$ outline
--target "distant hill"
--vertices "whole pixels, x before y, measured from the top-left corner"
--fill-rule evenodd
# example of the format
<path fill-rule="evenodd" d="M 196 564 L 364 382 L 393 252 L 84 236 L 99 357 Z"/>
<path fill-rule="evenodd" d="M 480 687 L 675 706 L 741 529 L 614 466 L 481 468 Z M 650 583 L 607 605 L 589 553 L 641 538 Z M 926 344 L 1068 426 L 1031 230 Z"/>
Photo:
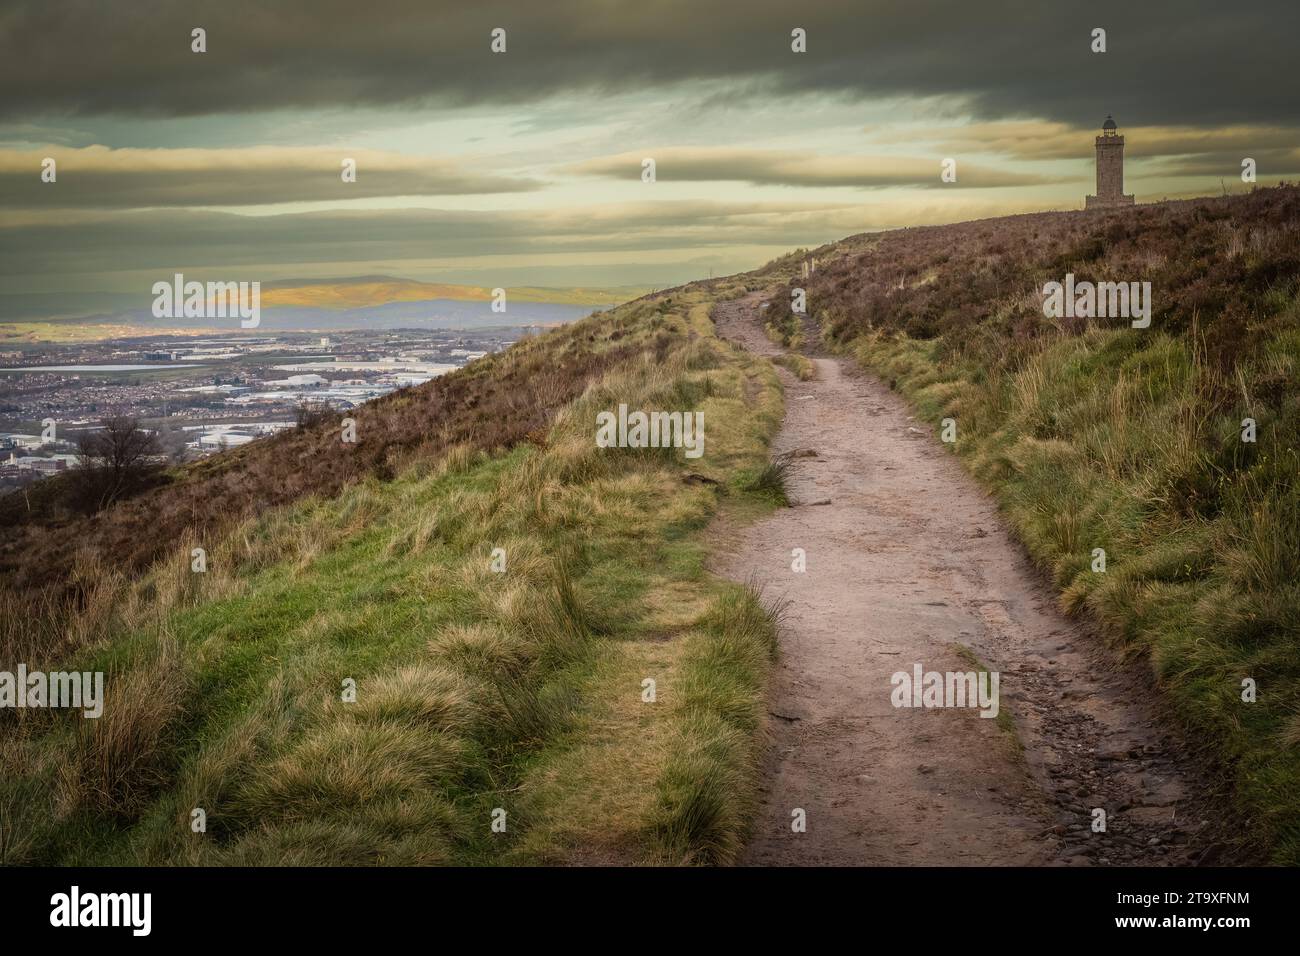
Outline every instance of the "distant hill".
<path fill-rule="evenodd" d="M 438 300 L 487 301 L 492 298 L 492 288 L 463 285 L 425 282 L 387 276 L 364 276 L 327 280 L 287 280 L 262 284 L 262 306 L 267 307 L 291 306 L 332 309 L 349 309 L 399 302 Z M 643 293 L 645 289 L 637 287 L 607 289 L 580 287 L 510 287 L 506 288 L 509 302 L 557 303 L 603 307 L 626 301 Z"/>
<path fill-rule="evenodd" d="M 263 328 L 283 330 L 418 327 L 457 328 L 560 324 L 638 297 L 650 290 L 640 286 L 602 288 L 506 286 L 509 314 L 493 313 L 485 305 L 493 299 L 491 287 L 429 282 L 379 275 L 326 279 L 289 279 L 261 283 Z M 148 310 L 153 298 L 142 293 L 56 293 L 0 295 L 0 344 L 91 341 L 151 334 L 206 335 L 232 330 L 211 321 L 154 319 Z"/>

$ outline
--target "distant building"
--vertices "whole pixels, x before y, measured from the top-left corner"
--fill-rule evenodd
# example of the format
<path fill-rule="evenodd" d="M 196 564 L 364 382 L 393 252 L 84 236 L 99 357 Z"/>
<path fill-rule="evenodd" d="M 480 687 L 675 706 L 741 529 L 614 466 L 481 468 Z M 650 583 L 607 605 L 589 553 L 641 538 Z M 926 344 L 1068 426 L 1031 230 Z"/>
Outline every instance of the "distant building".
<path fill-rule="evenodd" d="M 29 471 L 44 474 L 50 474 L 66 470 L 71 463 L 75 463 L 76 456 L 63 455 L 47 457 L 27 456 L 17 456 L 11 452 L 8 462 L 10 466 L 16 467 L 18 471 Z"/>
<path fill-rule="evenodd" d="M 233 447 L 246 444 L 255 440 L 256 436 L 237 432 L 219 432 L 221 433 L 201 435 L 198 441 L 199 446 L 203 448 L 210 448 Z"/>
<path fill-rule="evenodd" d="M 294 388 L 316 388 L 328 384 L 328 380 L 317 374 L 298 374 L 279 380 L 268 380 L 262 384 L 273 387 Z"/>
<path fill-rule="evenodd" d="M 1097 194 L 1086 196 L 1085 209 L 1112 208 L 1134 205 L 1135 195 L 1123 193 L 1124 179 L 1124 137 L 1117 132 L 1117 124 L 1108 114 L 1100 135 L 1096 137 L 1096 172 Z"/>
<path fill-rule="evenodd" d="M 221 395 L 235 395 L 247 393 L 252 390 L 250 386 L 229 384 L 197 386 L 179 389 L 178 392 L 198 394 Z"/>
<path fill-rule="evenodd" d="M 4 448 L 31 449 L 38 449 L 47 443 L 40 436 L 20 433 L 0 433 L 0 447 Z"/>

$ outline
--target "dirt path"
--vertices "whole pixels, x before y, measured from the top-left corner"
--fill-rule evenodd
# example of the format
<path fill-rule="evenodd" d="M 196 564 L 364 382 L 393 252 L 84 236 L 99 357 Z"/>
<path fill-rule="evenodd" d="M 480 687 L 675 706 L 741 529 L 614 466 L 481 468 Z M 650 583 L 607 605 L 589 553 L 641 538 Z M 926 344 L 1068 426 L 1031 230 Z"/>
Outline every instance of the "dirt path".
<path fill-rule="evenodd" d="M 782 369 L 788 411 L 774 452 L 814 451 L 796 462 L 790 488 L 795 505 L 734 533 L 715 570 L 737 581 L 757 579 L 768 595 L 791 601 L 770 697 L 770 770 L 763 805 L 743 862 L 750 864 L 1145 864 L 1211 862 L 1222 848 L 1208 843 L 1198 806 L 1201 789 L 1153 712 L 1143 680 L 1112 664 L 1096 640 L 1058 613 L 1052 594 L 1004 529 L 995 506 L 937 440 L 936 428 L 913 419 L 903 400 L 843 359 L 818 358 L 816 380 L 802 383 Z M 919 663 L 929 672 L 977 670 L 971 656 L 1000 675 L 1000 719 L 986 719 L 970 708 L 894 708 L 890 675 Z M 713 314 L 722 335 L 760 354 L 778 354 L 757 325 L 755 298 L 719 305 Z M 1106 833 L 1092 833 L 1093 807 L 1107 811 Z M 792 811 L 806 811 L 807 832 L 792 832 Z M 806 573 L 791 570 L 795 547 L 806 551 Z"/>

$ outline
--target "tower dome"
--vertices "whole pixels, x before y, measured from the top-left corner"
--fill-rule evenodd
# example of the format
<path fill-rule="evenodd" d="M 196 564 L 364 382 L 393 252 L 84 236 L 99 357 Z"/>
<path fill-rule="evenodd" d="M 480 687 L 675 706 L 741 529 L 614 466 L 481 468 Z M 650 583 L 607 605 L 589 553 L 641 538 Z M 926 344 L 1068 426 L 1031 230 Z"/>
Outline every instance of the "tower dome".
<path fill-rule="evenodd" d="M 1102 127 L 1103 131 L 1112 132 L 1117 129 L 1117 125 L 1109 113 Z"/>

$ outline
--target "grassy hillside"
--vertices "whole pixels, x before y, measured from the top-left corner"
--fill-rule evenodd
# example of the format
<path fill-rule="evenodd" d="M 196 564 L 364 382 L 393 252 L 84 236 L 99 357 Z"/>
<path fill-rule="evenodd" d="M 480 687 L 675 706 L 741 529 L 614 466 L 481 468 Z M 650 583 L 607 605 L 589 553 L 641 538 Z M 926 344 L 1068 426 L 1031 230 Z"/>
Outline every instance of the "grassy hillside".
<path fill-rule="evenodd" d="M 642 301 L 521 344 L 508 352 L 360 410 L 357 446 L 342 445 L 333 421 L 171 473 L 163 485 L 87 520 L 46 501 L 17 531 L 30 550 L 6 552 L 0 668 L 104 670 L 106 710 L 98 721 L 51 710 L 0 710 L 0 863 L 401 864 L 540 862 L 727 862 L 739 848 L 755 793 L 763 691 L 774 645 L 774 612 L 751 593 L 706 574 L 703 530 L 720 508 L 753 514 L 775 505 L 758 480 L 783 407 L 772 367 L 716 339 L 705 292 L 696 290 Z M 705 416 L 705 455 L 691 461 L 675 450 L 599 449 L 594 442 L 596 413 L 621 404 L 648 409 L 699 409 Z M 200 544 L 209 552 L 206 573 L 191 572 L 189 551 Z M 206 833 L 191 831 L 194 810 L 206 813 Z M 355 681 L 355 702 L 344 702 L 346 681 Z"/>
<path fill-rule="evenodd" d="M 774 263 L 767 272 L 784 280 L 768 311 L 770 328 L 788 341 L 820 335 L 831 348 L 850 354 L 904 393 L 937 431 L 945 417 L 957 421 L 956 454 L 994 494 L 1030 552 L 1055 580 L 1065 611 L 1090 618 L 1119 647 L 1148 659 L 1157 684 L 1198 745 L 1223 766 L 1246 831 L 1283 863 L 1300 864 L 1300 302 L 1300 189 L 1282 186 L 1238 197 L 1144 206 L 1115 212 L 1042 214 L 861 236 L 813 252 L 820 266 L 807 280 L 795 276 L 801 255 Z M 1151 281 L 1154 305 L 1151 327 L 1134 330 L 1126 320 L 1045 319 L 1041 303 L 1044 282 L 1062 281 L 1068 271 L 1082 281 Z M 811 323 L 789 311 L 790 288 L 806 287 Z M 1241 699 L 1246 678 L 1259 688 L 1254 704 Z M 1243 441 L 1245 419 L 1255 420 L 1256 442 Z M 1105 549 L 1105 571 L 1094 570 L 1095 549 Z"/>
<path fill-rule="evenodd" d="M 704 570 L 714 516 L 750 517 L 782 503 L 766 449 L 784 409 L 773 367 L 716 339 L 708 313 L 713 300 L 769 288 L 768 333 L 795 348 L 821 342 L 884 376 L 934 424 L 956 419 L 956 453 L 996 497 L 1029 551 L 1058 585 L 1065 612 L 1086 617 L 1116 646 L 1149 662 L 1157 690 L 1228 781 L 1244 828 L 1281 863 L 1300 861 L 1300 189 L 1281 187 L 1244 196 L 1094 213 L 1044 214 L 862 236 L 785 257 L 751 275 L 670 290 L 540 336 L 454 373 L 358 409 L 356 446 L 340 443 L 338 421 L 327 421 L 170 472 L 137 496 L 89 518 L 70 509 L 57 481 L 0 501 L 0 668 L 105 670 L 108 701 L 99 721 L 53 711 L 0 709 L 0 863 L 710 863 L 734 860 L 755 803 L 764 695 L 779 609 Z M 1152 282 L 1152 326 L 1133 330 L 1125 320 L 1051 320 L 1042 314 L 1042 285 L 1069 272 L 1080 279 Z M 618 406 L 705 412 L 706 454 L 596 448 L 595 414 Z M 806 288 L 810 315 L 791 314 L 790 290 Z M 208 550 L 208 571 L 189 570 L 194 546 Z M 190 830 L 193 810 L 206 812 L 206 833 Z M 1255 703 L 1241 700 L 1244 680 L 1259 688 Z"/>

